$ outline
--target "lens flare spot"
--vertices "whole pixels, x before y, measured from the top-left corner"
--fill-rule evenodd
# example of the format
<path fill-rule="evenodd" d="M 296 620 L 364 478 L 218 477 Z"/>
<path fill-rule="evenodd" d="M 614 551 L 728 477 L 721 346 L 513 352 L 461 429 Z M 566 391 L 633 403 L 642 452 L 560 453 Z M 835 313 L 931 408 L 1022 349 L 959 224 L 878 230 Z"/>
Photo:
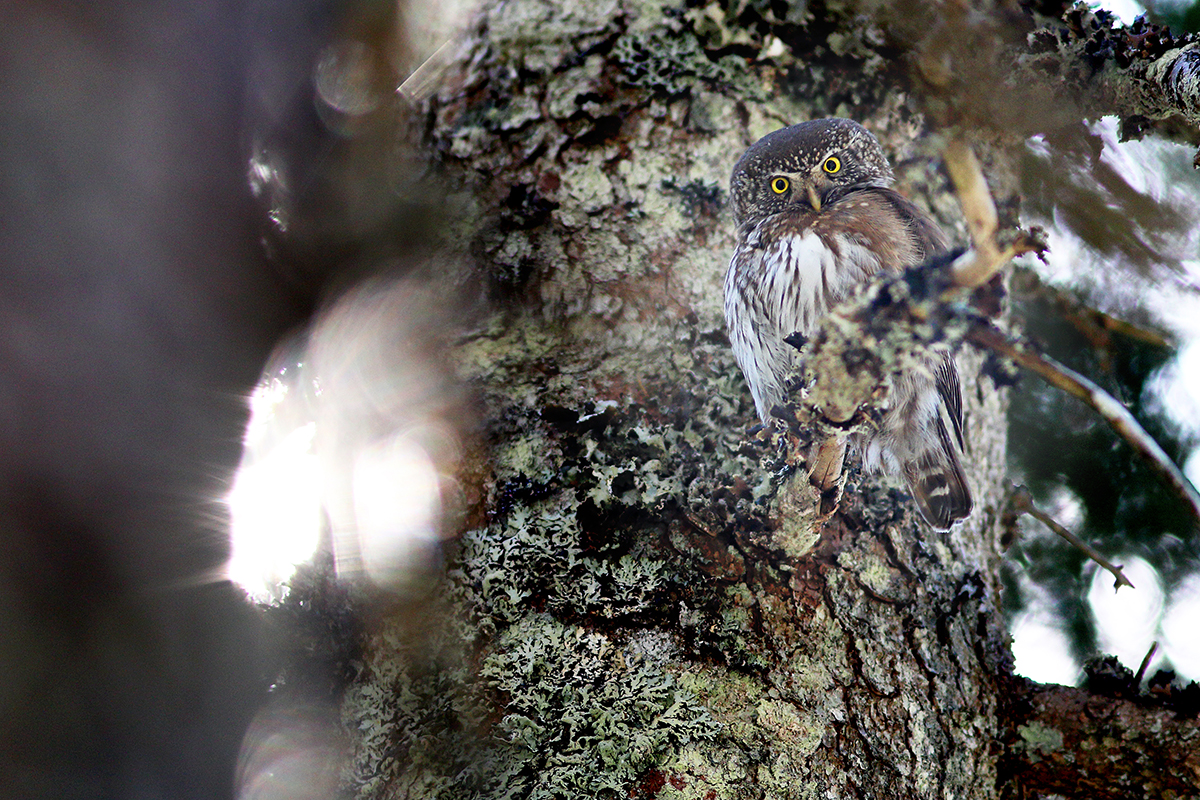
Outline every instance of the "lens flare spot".
<path fill-rule="evenodd" d="M 314 68 L 313 81 L 317 96 L 328 106 L 345 115 L 358 116 L 372 112 L 379 105 L 379 96 L 373 84 L 377 58 L 372 48 L 360 41 L 342 41 L 327 46 L 322 52 Z"/>
<path fill-rule="evenodd" d="M 439 470 L 427 451 L 411 433 L 401 435 L 367 449 L 356 458 L 353 479 L 353 502 L 363 566 L 372 579 L 381 584 L 392 584 L 428 559 L 435 543 L 440 539 L 442 508 L 439 486 Z"/>
<path fill-rule="evenodd" d="M 295 701 L 290 704 L 277 700 L 256 715 L 243 739 L 236 778 L 236 800 L 322 800 L 339 796 L 340 773 L 348 755 L 347 743 L 335 708 Z"/>
<path fill-rule="evenodd" d="M 227 575 L 257 601 L 278 599 L 284 590 L 280 587 L 294 574 L 297 565 L 311 558 L 319 542 L 322 517 L 322 474 L 319 462 L 312 449 L 317 424 L 309 423 L 292 431 L 261 460 L 243 465 L 235 475 L 233 487 L 227 499 L 231 520 L 231 553 Z"/>

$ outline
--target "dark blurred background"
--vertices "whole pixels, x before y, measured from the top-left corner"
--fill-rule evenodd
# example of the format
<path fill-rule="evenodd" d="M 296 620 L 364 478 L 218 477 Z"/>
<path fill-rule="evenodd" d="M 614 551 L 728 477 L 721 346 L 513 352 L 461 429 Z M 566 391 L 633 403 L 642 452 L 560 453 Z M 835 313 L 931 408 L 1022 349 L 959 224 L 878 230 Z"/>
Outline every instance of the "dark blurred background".
<path fill-rule="evenodd" d="M 220 572 L 229 552 L 225 497 L 241 452 L 248 396 L 279 336 L 307 320 L 324 288 L 344 270 L 363 270 L 362 231 L 383 229 L 405 212 L 378 168 L 370 168 L 371 187 L 350 198 L 333 190 L 353 178 L 355 142 L 380 135 L 367 105 L 340 110 L 313 103 L 314 68 L 335 36 L 349 35 L 401 59 L 397 4 L 267 0 L 135 2 L 7 2 L 0 39 L 0 489 L 0 796 L 58 798 L 218 798 L 232 796 L 238 746 L 279 667 L 279 650 L 257 609 Z M 377 55 L 355 65 L 384 87 L 400 63 Z M 377 249 L 390 250 L 404 230 L 373 238 Z"/>

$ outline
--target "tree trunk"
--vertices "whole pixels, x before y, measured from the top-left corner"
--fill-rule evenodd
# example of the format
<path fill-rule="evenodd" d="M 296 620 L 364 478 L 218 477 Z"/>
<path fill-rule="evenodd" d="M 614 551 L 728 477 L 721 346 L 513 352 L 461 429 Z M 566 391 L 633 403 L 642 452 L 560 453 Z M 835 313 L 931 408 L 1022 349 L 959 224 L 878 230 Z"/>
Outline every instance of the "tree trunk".
<path fill-rule="evenodd" d="M 474 262 L 471 274 L 486 307 L 452 350 L 458 374 L 477 390 L 478 439 L 463 474 L 476 501 L 448 558 L 446 577 L 419 616 L 407 606 L 376 621 L 342 713 L 356 738 L 350 780 L 361 797 L 988 798 L 1000 795 L 1001 688 L 1009 685 L 1010 656 L 998 596 L 999 539 L 1004 525 L 1005 392 L 981 371 L 981 354 L 961 352 L 968 438 L 965 462 L 977 502 L 971 518 L 946 535 L 927 530 L 900 489 L 853 466 L 837 514 L 821 524 L 808 483 L 773 446 L 749 434 L 754 409 L 723 330 L 722 281 L 734 241 L 727 186 L 733 161 L 756 138 L 783 125 L 824 116 L 852 116 L 878 135 L 897 169 L 898 186 L 965 243 L 955 204 L 904 82 L 863 27 L 830 34 L 806 62 L 776 62 L 771 40 L 748 22 L 660 0 L 509 0 L 489 8 L 468 37 L 430 111 L 432 147 L 472 217 L 457 248 Z M 1002 204 L 1013 199 L 1012 182 L 998 155 L 988 174 Z"/>

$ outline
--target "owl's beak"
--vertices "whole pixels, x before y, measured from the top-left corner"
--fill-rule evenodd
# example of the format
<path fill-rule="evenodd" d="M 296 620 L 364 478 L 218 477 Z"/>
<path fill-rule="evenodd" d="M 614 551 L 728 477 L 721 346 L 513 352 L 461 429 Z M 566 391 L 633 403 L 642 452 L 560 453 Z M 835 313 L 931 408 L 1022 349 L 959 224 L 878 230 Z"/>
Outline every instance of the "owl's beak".
<path fill-rule="evenodd" d="M 815 187 L 810 183 L 806 184 L 806 189 L 809 201 L 814 211 L 819 211 L 821 207 L 821 199 Z"/>

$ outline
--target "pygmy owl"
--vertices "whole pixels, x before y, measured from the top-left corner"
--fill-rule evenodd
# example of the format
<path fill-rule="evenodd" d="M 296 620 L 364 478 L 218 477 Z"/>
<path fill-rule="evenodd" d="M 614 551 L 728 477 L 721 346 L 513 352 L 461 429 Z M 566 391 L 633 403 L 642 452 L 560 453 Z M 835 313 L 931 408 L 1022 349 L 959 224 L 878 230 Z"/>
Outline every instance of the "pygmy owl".
<path fill-rule="evenodd" d="M 863 126 L 846 119 L 818 119 L 775 131 L 752 145 L 733 167 L 731 199 L 737 230 L 735 250 L 724 283 L 724 310 L 734 355 L 748 383 L 760 418 L 768 423 L 773 408 L 784 400 L 786 381 L 797 365 L 798 351 L 784 339 L 796 333 L 809 337 L 830 309 L 866 285 L 880 272 L 897 273 L 947 249 L 947 239 L 934 221 L 890 187 L 894 175 L 879 143 Z M 892 380 L 879 427 L 851 438 L 866 469 L 903 475 L 924 519 L 934 528 L 946 529 L 970 513 L 972 502 L 957 452 L 962 445 L 962 401 L 957 370 L 950 353 L 930 351 L 917 368 Z M 824 490 L 833 487 L 841 470 L 845 440 L 826 440 L 814 448 L 808 463 L 813 482 Z"/>

